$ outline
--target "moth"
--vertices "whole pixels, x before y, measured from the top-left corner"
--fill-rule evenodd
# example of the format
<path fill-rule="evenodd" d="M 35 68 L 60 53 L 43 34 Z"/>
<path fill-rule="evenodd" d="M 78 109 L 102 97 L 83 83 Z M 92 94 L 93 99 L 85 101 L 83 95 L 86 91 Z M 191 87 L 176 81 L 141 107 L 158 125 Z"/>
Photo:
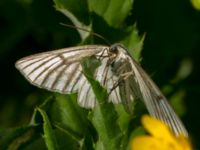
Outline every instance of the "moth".
<path fill-rule="evenodd" d="M 99 60 L 101 64 L 95 69 L 94 77 L 102 86 L 106 88 L 109 94 L 108 101 L 115 104 L 122 103 L 129 108 L 132 101 L 139 99 L 143 101 L 147 109 L 152 116 L 161 120 L 167 124 L 173 131 L 177 135 L 182 135 L 189 136 L 183 124 L 157 86 L 142 68 L 132 57 L 124 46 L 120 44 L 113 44 L 112 46 L 94 45 L 87 45 L 61 49 L 32 55 L 21 59 L 16 62 L 16 67 L 25 77 L 30 83 L 40 88 L 46 89 L 50 91 L 66 94 L 74 93 L 78 93 L 78 102 L 80 106 L 87 108 L 94 108 L 96 104 L 95 96 L 89 83 L 83 73 L 82 74 L 83 69 L 81 62 L 83 59 L 92 57 L 97 60 Z"/>

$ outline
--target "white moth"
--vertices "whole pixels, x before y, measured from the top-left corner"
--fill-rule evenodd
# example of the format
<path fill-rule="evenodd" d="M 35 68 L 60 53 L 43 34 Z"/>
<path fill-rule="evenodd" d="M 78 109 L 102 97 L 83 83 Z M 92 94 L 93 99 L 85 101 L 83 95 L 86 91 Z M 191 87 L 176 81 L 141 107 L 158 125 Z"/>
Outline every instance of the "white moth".
<path fill-rule="evenodd" d="M 67 48 L 33 55 L 23 58 L 16 62 L 16 66 L 31 84 L 48 90 L 65 94 L 78 92 L 78 102 L 82 107 L 89 108 L 93 108 L 96 103 L 95 96 L 89 83 L 82 72 L 82 67 L 81 62 L 84 58 L 93 57 L 101 62 L 101 65 L 96 68 L 94 77 L 101 85 L 107 89 L 110 94 L 109 97 L 109 102 L 118 103 L 124 103 L 127 107 L 131 107 L 130 103 L 135 99 L 140 99 L 143 101 L 151 115 L 165 122 L 173 130 L 176 135 L 181 135 L 189 136 L 184 126 L 159 89 L 147 74 L 136 62 L 121 44 L 115 44 L 110 47 L 99 45 L 89 45 Z"/>

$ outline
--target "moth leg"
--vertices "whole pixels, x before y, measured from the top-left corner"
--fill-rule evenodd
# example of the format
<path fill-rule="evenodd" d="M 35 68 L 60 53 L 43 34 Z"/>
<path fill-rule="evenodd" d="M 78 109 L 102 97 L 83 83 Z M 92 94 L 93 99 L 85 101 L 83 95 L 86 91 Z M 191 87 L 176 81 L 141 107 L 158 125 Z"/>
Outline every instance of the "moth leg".
<path fill-rule="evenodd" d="M 115 90 L 124 80 L 127 80 L 130 76 L 134 75 L 133 74 L 132 70 L 131 72 L 128 72 L 121 74 L 119 80 L 114 83 L 112 88 L 110 90 L 108 94 L 110 95 L 114 89 Z"/>
<path fill-rule="evenodd" d="M 120 74 L 120 77 L 124 80 L 125 80 L 132 76 L 133 75 L 134 75 L 133 71 L 129 71 L 131 72 L 128 72 Z"/>
<path fill-rule="evenodd" d="M 133 72 L 128 72 L 121 74 L 119 79 L 114 83 L 112 88 L 110 90 L 108 94 L 109 97 L 113 91 L 117 88 L 119 87 L 119 90 L 120 94 L 119 92 L 121 99 L 121 103 L 122 103 L 124 108 L 129 114 L 133 114 L 133 98 L 135 98 L 135 97 L 131 91 L 132 89 L 129 88 L 130 84 L 129 82 L 131 81 L 127 80 L 127 79 L 131 77 L 132 75 L 133 77 Z"/>
<path fill-rule="evenodd" d="M 96 59 L 101 60 L 101 58 L 104 59 L 102 58 L 109 57 L 109 55 L 105 55 L 105 56 L 103 55 L 107 53 L 106 52 L 108 53 L 108 48 L 105 48 L 101 54 L 99 55 L 95 55 L 99 57 Z"/>
<path fill-rule="evenodd" d="M 120 84 L 120 82 L 121 84 L 123 80 L 120 80 L 116 81 L 113 85 L 113 86 L 110 90 L 108 94 L 109 97 L 110 95 Z"/>

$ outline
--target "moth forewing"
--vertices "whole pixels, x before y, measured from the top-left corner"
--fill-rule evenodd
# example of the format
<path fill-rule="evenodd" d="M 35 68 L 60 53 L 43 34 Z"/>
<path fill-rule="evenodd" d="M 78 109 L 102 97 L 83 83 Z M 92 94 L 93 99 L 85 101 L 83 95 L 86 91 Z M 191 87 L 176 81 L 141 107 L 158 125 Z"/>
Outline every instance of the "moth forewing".
<path fill-rule="evenodd" d="M 140 99 L 144 102 L 147 109 L 151 115 L 163 121 L 173 130 L 176 135 L 183 135 L 188 136 L 188 134 L 183 124 L 169 104 L 166 99 L 158 88 L 155 84 L 143 69 L 137 63 L 131 56 L 128 52 L 127 49 L 120 45 L 114 44 L 110 49 L 117 54 L 117 55 L 111 66 L 113 67 L 113 73 L 116 74 L 121 77 L 120 79 L 122 84 L 120 85 L 119 83 L 119 88 L 121 88 L 121 93 L 120 91 L 122 101 L 129 105 L 131 100 L 130 98 L 131 94 L 134 98 L 138 98 Z M 126 100 L 123 99 L 125 98 Z"/>
<path fill-rule="evenodd" d="M 118 80 L 116 76 L 114 76 L 109 65 L 109 57 L 108 53 L 109 47 L 105 46 L 97 45 L 88 45 L 84 46 L 80 46 L 51 51 L 37 54 L 22 58 L 16 62 L 16 67 L 25 77 L 30 83 L 40 88 L 43 88 L 52 91 L 67 94 L 78 92 L 78 103 L 82 106 L 86 108 L 94 108 L 96 99 L 94 94 L 89 83 L 83 73 L 83 67 L 80 63 L 85 60 L 90 60 L 89 65 L 93 67 L 95 63 L 98 67 L 97 61 L 101 63 L 101 64 L 96 70 L 94 74 L 94 78 L 100 82 L 102 86 L 107 87 L 110 89 L 112 88 L 114 83 Z M 116 103 L 122 102 L 119 95 L 119 89 L 117 88 L 110 93 L 109 101 Z"/>
<path fill-rule="evenodd" d="M 69 48 L 46 52 L 33 55 L 23 58 L 16 62 L 16 67 L 25 77 L 28 81 L 34 85 L 38 86 L 38 87 L 47 89 L 51 91 L 54 91 L 62 93 L 66 93 L 77 92 L 79 86 L 76 86 L 76 84 L 79 84 L 79 79 L 82 75 L 81 70 L 82 72 L 82 66 L 81 68 L 80 62 L 83 58 L 92 56 L 93 55 L 100 53 L 102 50 L 106 48 L 106 46 L 90 45 L 86 45 L 88 46 L 81 46 Z M 72 81 L 74 81 L 73 85 L 68 83 Z M 73 78 L 77 77 L 77 79 Z"/>
<path fill-rule="evenodd" d="M 185 128 L 183 124 L 170 105 L 165 97 L 156 85 L 143 69 L 133 60 L 131 64 L 132 64 L 132 68 L 134 72 L 135 76 L 135 81 L 139 84 L 134 84 L 134 85 L 139 87 L 135 87 L 140 90 L 140 92 L 138 96 L 145 104 L 148 110 L 151 115 L 166 123 L 173 131 L 176 135 L 183 135 L 188 136 L 187 130 Z"/>

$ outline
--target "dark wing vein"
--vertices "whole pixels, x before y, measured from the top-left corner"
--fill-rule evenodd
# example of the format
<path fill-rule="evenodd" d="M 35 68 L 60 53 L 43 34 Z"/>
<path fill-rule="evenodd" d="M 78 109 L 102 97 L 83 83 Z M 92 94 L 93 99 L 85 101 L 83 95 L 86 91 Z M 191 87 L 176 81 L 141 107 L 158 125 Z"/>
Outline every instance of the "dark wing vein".
<path fill-rule="evenodd" d="M 174 132 L 177 135 L 183 134 L 186 136 L 188 136 L 188 134 L 180 119 L 178 117 L 167 101 L 165 97 L 163 96 L 161 92 L 155 84 L 140 66 L 133 60 L 131 64 L 135 75 L 135 80 L 138 84 L 136 88 L 140 89 L 140 94 L 138 94 L 138 97 L 142 100 L 143 100 L 150 114 L 155 117 L 163 121 L 170 126 L 170 127 Z"/>
<path fill-rule="evenodd" d="M 47 52 L 37 54 L 33 55 L 23 58 L 16 62 L 16 66 L 29 82 L 41 88 L 44 88 L 53 91 L 64 93 L 70 93 L 77 92 L 80 87 L 79 84 L 83 75 L 82 74 L 82 68 L 80 64 L 80 62 L 83 58 L 97 55 L 103 51 L 109 47 L 97 45 L 87 45 L 85 46 L 81 46 L 69 48 Z M 70 83 L 73 82 L 75 83 Z"/>

